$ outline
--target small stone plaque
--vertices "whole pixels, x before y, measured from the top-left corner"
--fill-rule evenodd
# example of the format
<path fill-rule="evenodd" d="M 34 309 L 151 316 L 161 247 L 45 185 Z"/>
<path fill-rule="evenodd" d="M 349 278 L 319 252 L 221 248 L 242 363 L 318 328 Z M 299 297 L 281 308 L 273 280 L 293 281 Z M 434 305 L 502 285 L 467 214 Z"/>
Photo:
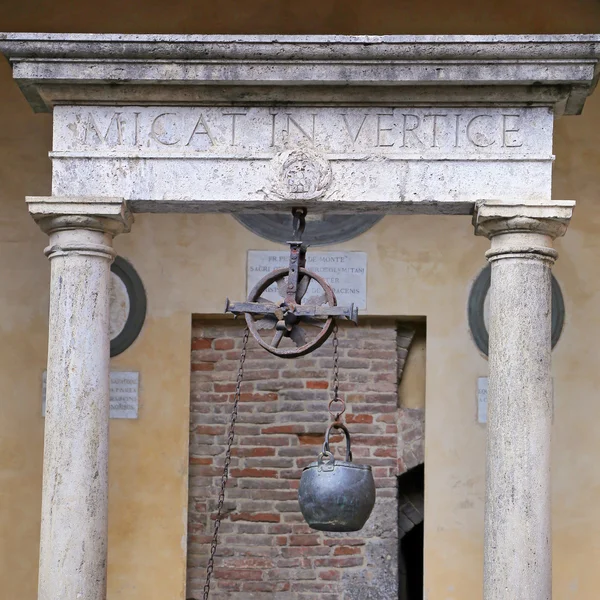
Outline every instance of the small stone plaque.
<path fill-rule="evenodd" d="M 353 303 L 361 310 L 366 309 L 367 283 L 367 254 L 363 252 L 308 252 L 307 257 L 306 268 L 324 278 L 334 290 L 339 305 L 348 305 Z M 289 263 L 289 252 L 283 251 L 248 251 L 247 287 L 248 294 L 258 281 L 275 269 L 286 267 Z M 274 283 L 261 296 L 272 301 L 282 300 Z M 320 295 L 320 288 L 314 280 L 309 287 L 304 299 L 305 303 L 310 303 L 310 297 Z"/>
<path fill-rule="evenodd" d="M 110 418 L 117 419 L 138 419 L 139 379 L 139 372 L 128 372 L 114 371 L 110 373 Z M 45 416 L 46 398 L 46 372 L 44 372 L 42 379 L 42 416 Z"/>
<path fill-rule="evenodd" d="M 479 377 L 478 379 L 477 388 L 478 422 L 483 424 L 487 423 L 488 401 L 488 377 Z"/>

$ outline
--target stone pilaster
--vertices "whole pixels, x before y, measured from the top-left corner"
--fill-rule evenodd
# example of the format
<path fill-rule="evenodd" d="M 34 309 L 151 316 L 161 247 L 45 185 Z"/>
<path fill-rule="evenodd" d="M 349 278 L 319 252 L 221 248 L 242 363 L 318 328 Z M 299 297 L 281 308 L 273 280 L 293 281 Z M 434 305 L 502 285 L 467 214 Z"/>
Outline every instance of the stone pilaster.
<path fill-rule="evenodd" d="M 114 257 L 112 241 L 116 234 L 129 230 L 132 219 L 123 200 L 115 198 L 28 198 L 29 212 L 50 238 L 45 252 L 51 262 L 51 277 L 42 508 L 38 599 L 43 600 L 71 599 L 106 600 L 108 480 L 109 369 L 109 295 L 110 265 Z"/>
<path fill-rule="evenodd" d="M 476 234 L 491 238 L 491 248 L 486 254 L 492 268 L 490 295 L 488 424 L 487 428 L 484 585 L 484 600 L 550 600 L 552 596 L 550 451 L 553 402 L 551 371 L 551 268 L 558 254 L 552 247 L 554 238 L 565 234 L 575 202 L 513 203 L 486 201 L 477 203 L 473 220 Z"/>

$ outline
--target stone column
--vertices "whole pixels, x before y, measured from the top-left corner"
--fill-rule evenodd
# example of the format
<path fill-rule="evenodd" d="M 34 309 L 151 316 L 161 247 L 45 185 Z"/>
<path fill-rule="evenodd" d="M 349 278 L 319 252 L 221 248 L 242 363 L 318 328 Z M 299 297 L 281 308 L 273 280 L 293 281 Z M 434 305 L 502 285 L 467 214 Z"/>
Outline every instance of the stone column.
<path fill-rule="evenodd" d="M 122 199 L 106 198 L 27 198 L 30 213 L 43 230 L 48 233 L 50 242 L 45 252 L 51 262 L 51 276 L 42 507 L 38 600 L 106 600 L 108 482 L 109 362 L 109 295 L 110 265 L 114 257 L 112 242 L 114 235 L 130 229 L 131 217 Z"/>
<path fill-rule="evenodd" d="M 565 234 L 575 202 L 517 203 L 486 201 L 476 204 L 474 219 L 475 233 L 491 238 L 491 248 L 486 255 L 491 264 L 489 343 L 489 400 L 487 434 L 484 570 L 484 600 L 550 600 L 552 596 L 550 447 L 553 412 L 553 395 L 551 373 L 551 268 L 558 254 L 552 247 L 554 238 Z"/>

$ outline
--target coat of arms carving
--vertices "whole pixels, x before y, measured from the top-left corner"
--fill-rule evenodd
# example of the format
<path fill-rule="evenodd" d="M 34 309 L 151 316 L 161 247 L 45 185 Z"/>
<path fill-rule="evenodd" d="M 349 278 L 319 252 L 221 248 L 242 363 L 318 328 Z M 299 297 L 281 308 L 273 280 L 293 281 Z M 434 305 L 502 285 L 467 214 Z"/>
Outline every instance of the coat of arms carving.
<path fill-rule="evenodd" d="M 272 160 L 272 176 L 266 191 L 268 195 L 287 200 L 312 200 L 323 196 L 331 184 L 332 178 L 331 166 L 323 156 L 311 149 L 296 148 L 282 151 Z"/>

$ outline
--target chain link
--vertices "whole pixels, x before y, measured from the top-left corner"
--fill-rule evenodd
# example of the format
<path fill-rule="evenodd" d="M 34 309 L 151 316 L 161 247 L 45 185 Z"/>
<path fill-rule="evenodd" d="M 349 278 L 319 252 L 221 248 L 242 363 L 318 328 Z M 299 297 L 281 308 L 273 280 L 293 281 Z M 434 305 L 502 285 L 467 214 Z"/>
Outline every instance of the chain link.
<path fill-rule="evenodd" d="M 338 421 L 344 413 L 346 409 L 345 401 L 339 397 L 339 351 L 338 328 L 337 322 L 336 321 L 333 331 L 333 360 L 332 385 L 333 397 L 329 404 L 329 411 L 330 415 L 334 421 Z M 340 407 L 335 414 L 332 406 L 339 403 Z"/>
<path fill-rule="evenodd" d="M 222 517 L 226 487 L 229 475 L 229 469 L 231 461 L 231 455 L 235 434 L 235 427 L 238 415 L 238 408 L 241 392 L 248 340 L 249 338 L 249 329 L 246 328 L 243 339 L 233 405 L 224 464 L 219 497 L 210 554 L 206 571 L 206 580 L 203 592 L 203 600 L 208 600 L 210 591 L 211 579 L 214 569 L 214 561 L 218 545 L 218 538 Z"/>

